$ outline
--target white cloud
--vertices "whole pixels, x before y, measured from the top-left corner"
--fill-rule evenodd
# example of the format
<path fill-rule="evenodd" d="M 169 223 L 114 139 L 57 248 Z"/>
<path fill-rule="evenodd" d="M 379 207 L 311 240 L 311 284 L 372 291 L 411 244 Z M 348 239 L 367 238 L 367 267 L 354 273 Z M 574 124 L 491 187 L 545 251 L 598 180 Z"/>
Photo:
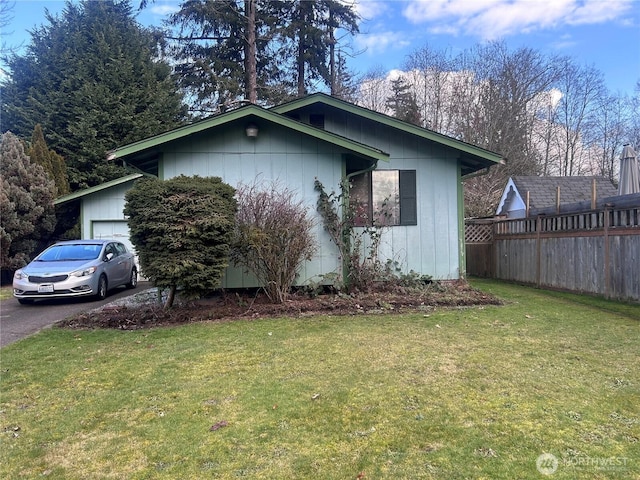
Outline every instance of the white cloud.
<path fill-rule="evenodd" d="M 411 44 L 406 33 L 387 31 L 386 32 L 382 32 L 363 34 L 358 35 L 355 39 L 355 43 L 359 49 L 365 50 L 368 55 L 373 55 L 381 53 L 391 48 L 403 48 Z"/>
<path fill-rule="evenodd" d="M 166 16 L 176 12 L 180 9 L 179 3 L 173 2 L 168 3 L 164 1 L 163 3 L 153 4 L 150 8 L 151 13 L 155 15 L 162 16 Z"/>
<path fill-rule="evenodd" d="M 571 48 L 577 45 L 578 43 L 572 36 L 568 34 L 563 34 L 565 35 L 560 36 L 557 41 L 551 43 L 552 47 L 557 50 L 563 50 Z"/>
<path fill-rule="evenodd" d="M 374 0 L 356 0 L 355 9 L 358 14 L 362 19 L 366 20 L 370 20 L 384 15 L 388 12 L 389 8 L 389 3 L 384 1 Z M 345 3 L 350 4 L 349 1 Z"/>
<path fill-rule="evenodd" d="M 403 11 L 403 15 L 411 22 L 417 24 L 433 24 L 429 29 L 434 33 L 444 32 L 478 36 L 484 39 L 493 39 L 513 34 L 566 25 L 597 24 L 619 18 L 632 7 L 632 0 L 474 0 L 410 0 Z"/>

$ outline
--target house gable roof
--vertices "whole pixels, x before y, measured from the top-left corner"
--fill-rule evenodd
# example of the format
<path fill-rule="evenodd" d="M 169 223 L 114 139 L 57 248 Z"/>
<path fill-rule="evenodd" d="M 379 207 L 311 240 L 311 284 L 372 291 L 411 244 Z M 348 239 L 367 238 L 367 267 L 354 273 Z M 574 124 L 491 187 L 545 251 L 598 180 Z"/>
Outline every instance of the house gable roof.
<path fill-rule="evenodd" d="M 464 175 L 470 174 L 493 165 L 504 163 L 504 158 L 499 154 L 453 138 L 400 120 L 395 118 L 342 100 L 322 93 L 316 93 L 270 109 L 281 114 L 286 114 L 316 104 L 321 104 L 348 112 L 355 115 L 374 121 L 399 130 L 443 145 L 457 150 L 459 153 Z"/>
<path fill-rule="evenodd" d="M 129 182 L 136 180 L 144 176 L 142 173 L 135 173 L 112 180 L 96 186 L 74 192 L 70 194 L 59 197 L 53 201 L 54 205 L 60 205 L 83 197 L 110 188 Z"/>
<path fill-rule="evenodd" d="M 262 119 L 305 134 L 341 147 L 365 157 L 377 160 L 389 160 L 389 154 L 367 145 L 362 144 L 336 134 L 302 123 L 273 111 L 254 105 L 249 105 L 190 124 L 113 150 L 107 155 L 110 160 L 122 158 L 156 148 L 169 142 L 238 120 L 244 119 L 248 122 Z"/>
<path fill-rule="evenodd" d="M 617 190 L 610 180 L 604 177 L 584 176 L 548 176 L 544 177 L 534 176 L 513 176 L 508 181 L 497 209 L 497 214 L 507 214 L 504 210 L 514 203 L 525 205 L 527 192 L 529 192 L 529 210 L 534 214 L 540 210 L 556 206 L 556 198 L 558 187 L 560 190 L 560 204 L 564 205 L 575 204 L 591 200 L 593 180 L 596 182 L 596 198 L 601 199 L 617 195 Z"/>
<path fill-rule="evenodd" d="M 597 198 L 602 198 L 617 195 L 617 191 L 612 182 L 604 177 L 580 176 L 543 177 L 531 176 L 513 176 L 513 181 L 521 197 L 525 198 L 527 190 L 529 191 L 530 201 L 530 208 L 542 208 L 556 206 L 556 199 L 557 189 L 560 188 L 560 203 L 564 204 L 577 203 L 583 201 L 590 200 L 591 196 L 593 180 L 595 179 L 596 183 L 596 192 Z"/>

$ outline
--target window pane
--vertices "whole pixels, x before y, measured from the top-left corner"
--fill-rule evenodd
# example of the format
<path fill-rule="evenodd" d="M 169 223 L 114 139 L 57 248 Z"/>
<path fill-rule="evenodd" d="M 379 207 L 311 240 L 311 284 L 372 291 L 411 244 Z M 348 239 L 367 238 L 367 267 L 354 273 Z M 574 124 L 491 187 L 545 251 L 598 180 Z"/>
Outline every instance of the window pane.
<path fill-rule="evenodd" d="M 374 220 L 377 225 L 400 225 L 400 206 L 399 183 L 399 172 L 396 170 L 377 170 L 373 172 L 372 183 L 372 199 Z"/>
<path fill-rule="evenodd" d="M 370 173 L 366 173 L 352 177 L 349 200 L 351 209 L 354 213 L 356 226 L 365 226 L 371 224 L 370 188 Z"/>

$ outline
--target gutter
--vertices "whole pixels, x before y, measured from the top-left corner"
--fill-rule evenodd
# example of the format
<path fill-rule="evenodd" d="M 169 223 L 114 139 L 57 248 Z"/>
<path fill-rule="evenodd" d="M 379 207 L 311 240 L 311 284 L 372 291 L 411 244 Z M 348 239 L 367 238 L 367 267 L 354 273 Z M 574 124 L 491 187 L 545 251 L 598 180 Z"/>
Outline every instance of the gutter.
<path fill-rule="evenodd" d="M 472 173 L 462 176 L 461 177 L 461 181 L 465 181 L 469 179 L 481 176 L 486 176 L 489 172 L 491 167 L 487 167 Z"/>
<path fill-rule="evenodd" d="M 481 176 L 487 175 L 490 171 L 491 167 L 495 165 L 491 165 L 475 172 L 462 176 L 461 177 L 461 181 L 465 181 L 469 179 Z M 505 165 L 507 161 L 507 159 L 506 158 L 502 158 L 499 163 L 495 164 L 498 165 Z M 460 157 L 459 160 L 461 161 Z"/>

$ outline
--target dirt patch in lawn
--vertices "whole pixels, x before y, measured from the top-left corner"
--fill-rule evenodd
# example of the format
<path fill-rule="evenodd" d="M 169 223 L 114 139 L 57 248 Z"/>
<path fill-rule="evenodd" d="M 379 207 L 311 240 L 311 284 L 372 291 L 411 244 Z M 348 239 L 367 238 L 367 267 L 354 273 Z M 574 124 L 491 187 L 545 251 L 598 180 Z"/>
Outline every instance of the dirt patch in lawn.
<path fill-rule="evenodd" d="M 62 321 L 57 325 L 69 328 L 95 328 L 138 329 L 164 325 L 181 324 L 205 321 L 229 321 L 233 320 L 282 317 L 305 317 L 317 315 L 345 315 L 406 313 L 420 311 L 428 312 L 438 308 L 463 307 L 481 305 L 498 305 L 502 302 L 495 297 L 474 288 L 464 281 L 442 283 L 434 283 L 420 289 L 396 288 L 392 290 L 353 294 L 329 293 L 313 296 L 301 291 L 291 295 L 285 303 L 274 304 L 260 291 L 222 291 L 210 297 L 188 302 L 180 302 L 171 309 L 164 309 L 158 304 L 156 294 L 135 296 L 124 304 L 109 305 Z"/>

